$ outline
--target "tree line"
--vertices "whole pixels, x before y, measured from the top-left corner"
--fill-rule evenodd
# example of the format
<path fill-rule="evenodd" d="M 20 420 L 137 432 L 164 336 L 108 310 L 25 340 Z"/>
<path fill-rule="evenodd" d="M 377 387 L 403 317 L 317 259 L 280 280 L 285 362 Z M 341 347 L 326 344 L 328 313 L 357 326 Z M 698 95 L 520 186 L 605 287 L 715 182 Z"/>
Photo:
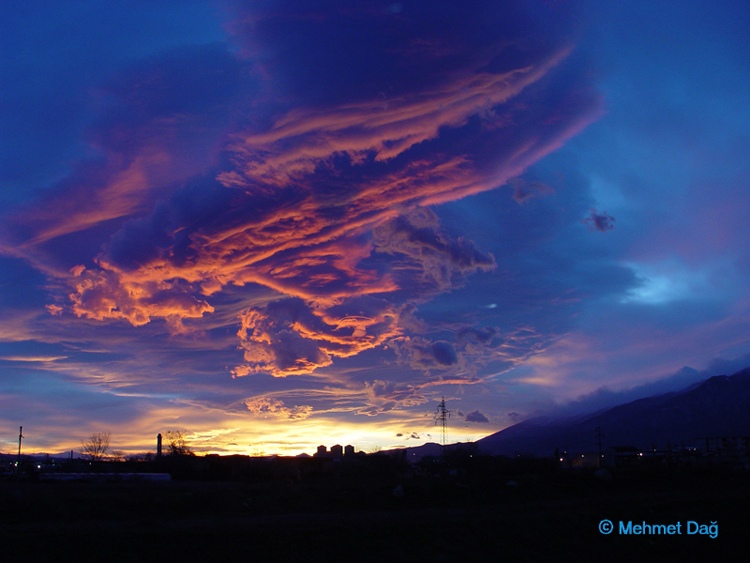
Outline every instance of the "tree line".
<path fill-rule="evenodd" d="M 122 461 L 124 457 L 124 453 L 117 450 L 110 450 L 111 433 L 108 431 L 91 433 L 87 439 L 81 442 L 82 448 L 82 452 L 91 462 L 108 461 Z M 194 454 L 186 438 L 187 431 L 183 430 L 168 430 L 162 436 L 164 446 L 168 455 L 179 456 L 195 455 Z"/>

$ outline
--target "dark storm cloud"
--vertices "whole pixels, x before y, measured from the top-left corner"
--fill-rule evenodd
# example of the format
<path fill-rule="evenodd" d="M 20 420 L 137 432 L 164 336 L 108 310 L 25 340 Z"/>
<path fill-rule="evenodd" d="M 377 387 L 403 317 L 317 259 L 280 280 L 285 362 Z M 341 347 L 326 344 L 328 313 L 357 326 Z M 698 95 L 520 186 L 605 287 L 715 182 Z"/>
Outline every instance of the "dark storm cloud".
<path fill-rule="evenodd" d="M 546 350 L 556 340 L 554 333 L 542 334 L 529 327 L 520 327 L 504 331 L 496 327 L 485 327 L 469 326 L 446 322 L 434 322 L 421 334 L 407 333 L 389 340 L 389 348 L 395 353 L 397 363 L 425 375 L 422 380 L 414 379 L 421 386 L 448 383 L 477 384 L 509 370 L 531 357 Z M 436 337 L 442 332 L 455 334 L 450 341 Z"/>
<path fill-rule="evenodd" d="M 138 63 L 132 64 L 130 68 L 115 75 L 96 92 L 97 101 L 106 108 L 106 113 L 96 124 L 92 137 L 96 143 L 125 156 L 138 153 L 144 145 L 177 144 L 177 149 L 191 145 L 206 146 L 203 136 L 214 136 L 221 131 L 221 126 L 227 124 L 234 111 L 253 100 L 256 82 L 251 79 L 250 68 L 237 60 L 222 43 L 183 47 Z"/>
<path fill-rule="evenodd" d="M 418 294 L 428 294 L 434 292 L 441 292 L 461 284 L 465 276 L 477 271 L 487 271 L 496 267 L 493 255 L 480 252 L 472 242 L 463 238 L 451 239 L 441 232 L 437 216 L 429 209 L 421 208 L 413 212 L 396 218 L 376 228 L 373 233 L 373 242 L 375 246 L 375 256 L 388 255 L 392 256 L 390 266 L 394 274 L 396 282 L 400 287 L 413 290 Z"/>
<path fill-rule="evenodd" d="M 457 364 L 459 360 L 456 350 L 451 342 L 441 341 L 430 342 L 430 340 L 417 336 L 411 336 L 405 338 L 392 341 L 391 346 L 404 364 L 408 365 L 414 369 L 427 371 L 435 369 L 444 369 Z"/>
<path fill-rule="evenodd" d="M 379 99 L 386 106 L 391 97 L 431 88 L 442 83 L 451 72 L 476 65 L 479 57 L 483 69 L 498 74 L 532 66 L 548 54 L 550 45 L 559 45 L 569 40 L 575 17 L 574 8 L 564 6 L 533 6 L 526 2 L 505 2 L 500 10 L 494 2 L 470 2 L 459 9 L 450 1 L 413 0 L 406 2 L 377 1 L 355 5 L 344 0 L 323 3 L 300 0 L 273 0 L 257 2 L 230 1 L 238 15 L 230 26 L 250 57 L 263 69 L 273 91 L 290 103 L 317 105 L 349 103 L 361 100 Z M 543 25 L 554 19 L 558 26 Z"/>
<path fill-rule="evenodd" d="M 447 342 L 441 341 L 433 343 L 432 348 L 432 354 L 437 362 L 442 365 L 449 366 L 457 363 L 458 359 L 456 352 L 452 345 Z"/>
<path fill-rule="evenodd" d="M 595 209 L 592 209 L 590 215 L 582 221 L 588 225 L 591 230 L 595 230 L 601 232 L 605 232 L 614 229 L 615 218 L 610 215 L 605 211 L 600 212 Z"/>
<path fill-rule="evenodd" d="M 465 418 L 466 422 L 485 423 L 489 423 L 488 418 L 478 410 L 476 410 L 467 414 Z"/>

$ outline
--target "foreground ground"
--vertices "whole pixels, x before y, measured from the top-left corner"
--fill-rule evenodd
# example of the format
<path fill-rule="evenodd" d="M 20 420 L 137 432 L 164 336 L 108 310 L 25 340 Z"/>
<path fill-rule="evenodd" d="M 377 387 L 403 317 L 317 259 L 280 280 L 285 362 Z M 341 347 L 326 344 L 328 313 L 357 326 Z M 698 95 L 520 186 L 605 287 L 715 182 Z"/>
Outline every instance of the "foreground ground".
<path fill-rule="evenodd" d="M 183 481 L 130 483 L 44 482 L 6 480 L 0 483 L 0 544 L 2 552 L 16 555 L 15 560 L 38 561 L 60 558 L 82 561 L 199 561 L 233 557 L 256 561 L 466 561 L 473 557 L 491 557 L 492 561 L 703 560 L 735 560 L 739 549 L 750 547 L 750 473 L 736 470 L 630 474 L 613 473 L 611 480 L 596 479 L 592 472 L 527 473 L 508 480 L 508 475 L 439 475 L 403 477 L 325 475 L 304 479 L 283 479 L 254 482 L 209 482 Z M 606 535 L 598 530 L 603 519 L 648 524 L 684 523 L 679 535 Z M 686 521 L 717 525 L 718 537 L 686 533 Z"/>

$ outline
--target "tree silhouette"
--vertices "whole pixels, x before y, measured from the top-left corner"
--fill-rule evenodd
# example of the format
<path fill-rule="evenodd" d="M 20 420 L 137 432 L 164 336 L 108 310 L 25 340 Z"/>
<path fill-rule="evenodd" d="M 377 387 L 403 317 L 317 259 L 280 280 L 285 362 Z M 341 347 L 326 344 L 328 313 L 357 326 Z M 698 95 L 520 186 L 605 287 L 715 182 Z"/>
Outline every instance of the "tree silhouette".
<path fill-rule="evenodd" d="M 186 430 L 170 430 L 165 432 L 164 437 L 170 455 L 182 456 L 187 455 L 194 455 L 185 438 Z"/>
<path fill-rule="evenodd" d="M 82 442 L 83 453 L 93 462 L 104 460 L 108 449 L 111 435 L 110 432 L 97 432 L 91 434 L 86 442 Z"/>

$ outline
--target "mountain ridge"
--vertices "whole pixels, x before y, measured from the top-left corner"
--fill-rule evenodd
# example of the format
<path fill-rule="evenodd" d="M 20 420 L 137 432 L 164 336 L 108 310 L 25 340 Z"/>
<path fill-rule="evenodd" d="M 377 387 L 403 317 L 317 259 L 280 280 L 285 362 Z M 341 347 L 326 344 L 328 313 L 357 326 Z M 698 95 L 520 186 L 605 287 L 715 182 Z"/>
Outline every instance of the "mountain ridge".
<path fill-rule="evenodd" d="M 542 417 L 529 419 L 477 441 L 476 445 L 480 453 L 492 455 L 552 455 L 556 449 L 580 452 L 597 451 L 596 431 L 601 430 L 603 447 L 630 446 L 641 448 L 680 446 L 693 446 L 709 437 L 722 436 L 750 436 L 750 366 L 730 375 L 717 375 L 678 391 L 638 399 L 606 409 L 571 417 Z"/>

